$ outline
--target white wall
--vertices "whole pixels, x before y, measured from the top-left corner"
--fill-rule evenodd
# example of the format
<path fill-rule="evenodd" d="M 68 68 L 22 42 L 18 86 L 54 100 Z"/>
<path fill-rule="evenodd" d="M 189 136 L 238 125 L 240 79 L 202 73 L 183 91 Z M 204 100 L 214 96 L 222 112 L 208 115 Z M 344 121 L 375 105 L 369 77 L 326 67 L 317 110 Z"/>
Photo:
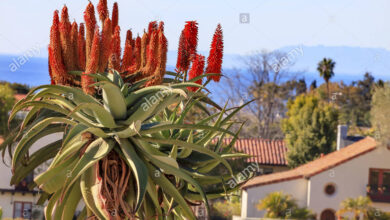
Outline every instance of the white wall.
<path fill-rule="evenodd" d="M 368 184 L 369 172 L 369 168 L 381 168 L 390 169 L 390 150 L 383 147 L 378 147 L 377 149 L 340 165 L 310 178 L 310 182 L 311 188 L 309 198 L 309 208 L 318 214 L 318 217 L 324 209 L 330 208 L 337 211 L 340 207 L 340 203 L 346 198 L 350 197 L 355 198 L 361 195 L 366 197 L 366 185 Z M 324 188 L 327 183 L 334 183 L 336 186 L 336 194 L 329 196 L 324 193 Z M 374 207 L 382 209 L 384 211 L 390 211 L 390 203 L 374 203 Z"/>
<path fill-rule="evenodd" d="M 13 194 L 9 192 L 5 192 L 4 194 L 0 194 L 0 207 L 2 207 L 3 213 L 3 218 L 5 219 L 14 217 L 13 216 L 14 201 L 23 202 L 32 202 L 34 208 L 42 209 L 42 207 L 35 206 L 36 201 L 39 199 L 39 195 L 34 195 L 31 193 L 24 193 L 26 194 L 18 193 Z M 10 158 L 7 153 L 5 156 L 6 165 L 0 160 L 0 172 L 1 176 L 0 181 L 0 189 L 8 189 L 12 190 L 16 187 L 10 185 L 10 181 L 12 176 L 11 167 L 7 166 L 11 164 Z M 62 133 L 55 133 L 40 139 L 33 145 L 31 147 L 30 153 L 32 153 L 39 149 L 46 144 L 51 143 L 58 140 L 62 137 Z"/>
<path fill-rule="evenodd" d="M 307 186 L 308 181 L 302 178 L 301 179 L 291 180 L 273 184 L 266 185 L 259 187 L 252 187 L 242 191 L 242 207 L 241 214 L 242 218 L 262 217 L 265 212 L 257 210 L 256 206 L 260 200 L 267 196 L 269 193 L 277 191 L 282 191 L 287 194 L 291 194 L 297 201 L 300 206 L 305 206 L 307 202 Z"/>
<path fill-rule="evenodd" d="M 14 186 L 10 186 L 10 181 L 12 176 L 11 167 L 10 168 L 11 161 L 9 156 L 8 155 L 8 151 L 5 155 L 5 159 L 4 159 L 7 165 L 5 165 L 1 159 L 0 164 L 0 172 L 1 176 L 0 181 L 0 188 L 5 189 L 14 189 Z M 49 143 L 55 142 L 56 141 L 62 138 L 62 133 L 54 133 L 38 140 L 36 143 L 32 145 L 30 149 L 30 153 L 32 153 Z"/>
<path fill-rule="evenodd" d="M 23 195 L 22 193 L 16 193 L 13 195 L 10 193 L 7 192 L 3 194 L 0 194 L 0 206 L 2 207 L 3 213 L 3 219 L 9 218 L 13 218 L 13 209 L 14 205 L 13 203 L 14 201 L 19 202 L 30 202 L 34 205 L 39 198 L 40 197 L 36 194 L 34 197 L 31 193 L 27 193 Z M 36 205 L 35 208 L 37 208 Z"/>

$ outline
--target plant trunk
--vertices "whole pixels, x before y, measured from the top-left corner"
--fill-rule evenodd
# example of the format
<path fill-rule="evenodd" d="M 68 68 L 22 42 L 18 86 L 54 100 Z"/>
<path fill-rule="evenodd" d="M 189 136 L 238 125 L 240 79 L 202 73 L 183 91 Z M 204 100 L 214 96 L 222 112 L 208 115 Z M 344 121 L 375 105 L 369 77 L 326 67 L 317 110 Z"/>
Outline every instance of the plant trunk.
<path fill-rule="evenodd" d="M 115 151 L 111 151 L 108 155 L 99 162 L 100 169 L 99 169 L 102 180 L 103 186 L 101 190 L 101 195 L 106 199 L 105 203 L 105 207 L 112 217 L 112 219 L 119 220 L 127 218 L 130 219 L 135 219 L 135 214 L 129 204 L 125 200 L 128 189 L 128 184 L 130 180 L 130 169 L 121 157 Z"/>

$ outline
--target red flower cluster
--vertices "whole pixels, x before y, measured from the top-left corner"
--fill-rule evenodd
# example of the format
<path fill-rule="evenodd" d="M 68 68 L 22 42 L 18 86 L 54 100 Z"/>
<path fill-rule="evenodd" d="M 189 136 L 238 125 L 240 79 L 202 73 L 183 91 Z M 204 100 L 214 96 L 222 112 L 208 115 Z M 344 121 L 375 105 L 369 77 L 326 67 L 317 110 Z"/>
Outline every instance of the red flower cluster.
<path fill-rule="evenodd" d="M 65 5 L 62 11 L 60 20 L 59 17 L 59 12 L 55 10 L 50 35 L 50 44 L 48 48 L 49 54 L 49 72 L 52 84 L 58 84 L 72 86 L 81 86 L 85 92 L 90 94 L 94 93 L 94 88 L 89 86 L 94 83 L 93 78 L 87 75 L 114 69 L 120 71 L 124 77 L 134 73 L 142 73 L 141 77 L 153 77 L 155 83 L 162 82 L 162 78 L 165 72 L 167 45 L 167 41 L 164 35 L 163 23 L 151 22 L 142 45 L 139 37 L 132 39 L 132 32 L 128 29 L 125 44 L 123 56 L 121 58 L 121 49 L 120 28 L 118 25 L 118 4 L 114 3 L 111 19 L 110 19 L 106 0 L 100 0 L 97 9 L 102 26 L 101 32 L 99 30 L 95 15 L 95 9 L 91 1 L 88 5 L 84 13 L 85 27 L 83 23 L 78 26 L 77 22 L 69 23 L 68 9 Z M 80 80 L 67 73 L 74 70 L 83 72 L 82 76 Z"/>
<path fill-rule="evenodd" d="M 195 62 L 196 50 L 198 39 L 197 37 L 198 31 L 197 23 L 194 21 L 187 21 L 184 29 L 181 34 L 179 42 L 178 54 L 176 68 L 177 73 L 189 71 L 188 70 L 191 62 Z M 223 55 L 223 40 L 222 29 L 220 24 L 218 24 L 213 38 L 209 55 L 207 61 L 208 64 L 205 73 L 216 73 L 221 74 L 222 61 Z M 221 75 L 216 75 L 214 76 L 208 76 L 208 80 L 213 80 L 217 82 L 221 79 Z M 204 72 L 197 74 L 201 74 L 200 75 Z"/>
<path fill-rule="evenodd" d="M 197 50 L 197 45 L 198 39 L 197 34 L 198 36 L 198 25 L 196 21 L 187 21 L 185 26 L 181 34 L 179 42 L 178 56 L 177 58 L 176 71 L 179 72 L 184 72 L 188 71 L 190 64 L 191 61 L 195 55 Z"/>
<path fill-rule="evenodd" d="M 204 71 L 205 61 L 205 57 L 201 55 L 197 54 L 196 54 L 193 60 L 191 70 L 190 68 L 189 75 L 189 80 L 194 79 L 194 78 L 202 75 Z M 188 90 L 195 92 L 198 88 L 196 87 L 188 87 Z M 202 83 L 202 78 L 197 80 L 194 82 L 201 85 Z"/>
<path fill-rule="evenodd" d="M 50 32 L 50 43 L 48 48 L 49 56 L 49 72 L 52 84 L 58 84 L 72 86 L 81 86 L 86 93 L 93 94 L 96 90 L 90 85 L 95 82 L 89 74 L 107 71 L 113 69 L 120 71 L 122 76 L 126 79 L 136 80 L 148 78 L 146 86 L 161 84 L 166 70 L 167 52 L 167 40 L 164 34 L 164 23 L 150 22 L 147 30 L 142 37 L 138 36 L 134 39 L 131 30 L 127 31 L 123 54 L 122 53 L 120 34 L 120 28 L 118 24 L 118 4 L 114 2 L 111 18 L 107 7 L 107 0 L 99 0 L 97 10 L 102 27 L 100 32 L 98 27 L 93 4 L 89 2 L 84 13 L 85 24 L 70 23 L 68 9 L 65 5 L 62 10 L 60 20 L 58 11 L 54 11 L 53 22 Z M 198 34 L 198 23 L 194 21 L 187 21 L 181 33 L 176 67 L 177 72 L 186 73 L 189 69 L 189 80 L 204 74 L 205 57 L 197 54 Z M 223 50 L 222 30 L 219 24 L 212 40 L 211 48 L 207 63 L 206 73 L 221 73 Z M 81 79 L 68 73 L 68 71 L 83 71 Z M 215 81 L 220 81 L 220 75 L 207 77 Z M 195 82 L 202 84 L 202 78 Z M 197 88 L 189 88 L 194 92 Z M 127 78 L 131 74 L 136 75 Z"/>
<path fill-rule="evenodd" d="M 206 69 L 206 73 L 216 73 L 221 74 L 222 63 L 223 53 L 223 40 L 222 29 L 220 24 L 219 23 L 214 34 L 213 38 L 209 55 L 207 61 L 208 64 Z M 215 82 L 219 82 L 221 75 L 218 75 L 214 76 L 209 76 L 208 79 L 211 79 L 215 81 Z"/>

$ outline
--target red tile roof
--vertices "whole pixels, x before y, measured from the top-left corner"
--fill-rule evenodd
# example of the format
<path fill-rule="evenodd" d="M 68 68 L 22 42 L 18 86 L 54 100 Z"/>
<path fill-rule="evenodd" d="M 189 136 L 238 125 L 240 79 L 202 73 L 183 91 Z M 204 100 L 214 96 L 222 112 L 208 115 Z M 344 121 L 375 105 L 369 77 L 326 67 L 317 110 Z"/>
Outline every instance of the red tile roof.
<path fill-rule="evenodd" d="M 16 102 L 21 100 L 22 99 L 26 97 L 26 94 L 14 94 L 14 99 L 15 97 Z"/>
<path fill-rule="evenodd" d="M 245 139 L 238 139 L 235 144 L 234 148 L 239 151 L 247 154 L 253 156 L 253 157 L 247 159 L 247 162 L 255 162 L 264 165 L 269 165 L 286 166 L 287 162 L 285 158 L 285 155 L 287 151 L 284 141 L 280 140 L 270 140 L 258 138 L 249 138 Z M 232 139 L 226 138 L 224 140 L 224 144 L 229 144 Z"/>
<path fill-rule="evenodd" d="M 341 164 L 362 155 L 375 149 L 377 144 L 375 140 L 371 137 L 367 137 L 362 140 L 354 143 L 338 151 L 333 152 L 315 160 L 291 170 L 260 176 L 254 178 L 250 180 L 242 186 L 243 189 L 258 186 L 274 183 L 290 180 L 301 178 L 308 178 Z"/>

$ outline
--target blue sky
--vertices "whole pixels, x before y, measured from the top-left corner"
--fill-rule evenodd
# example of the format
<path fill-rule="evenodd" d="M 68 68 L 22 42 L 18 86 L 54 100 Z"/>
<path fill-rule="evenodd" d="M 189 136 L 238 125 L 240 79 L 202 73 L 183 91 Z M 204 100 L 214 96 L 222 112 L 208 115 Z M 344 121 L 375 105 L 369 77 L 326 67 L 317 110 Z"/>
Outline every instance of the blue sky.
<path fill-rule="evenodd" d="M 270 50 L 293 45 L 302 45 L 313 46 L 317 45 L 334 46 L 346 46 L 390 49 L 390 0 L 329 0 L 325 1 L 309 0 L 201 0 L 194 1 L 182 0 L 151 0 L 145 1 L 119 0 L 120 24 L 124 35 L 126 29 L 131 28 L 136 33 L 143 30 L 151 20 L 164 20 L 166 25 L 166 33 L 169 43 L 169 50 L 176 50 L 179 35 L 186 20 L 197 20 L 199 24 L 199 50 L 204 51 L 208 50 L 213 32 L 217 23 L 221 23 L 224 30 L 225 42 L 225 52 L 232 54 L 246 54 L 257 50 L 266 49 Z M 64 0 L 0 0 L 1 11 L 0 16 L 0 54 L 20 54 L 38 46 L 44 48 L 48 44 L 49 29 L 53 11 L 62 8 L 64 3 L 68 6 L 71 18 L 79 22 L 83 21 L 82 15 L 88 1 Z M 241 13 L 249 13 L 249 24 L 240 24 L 240 17 Z M 46 56 L 46 51 L 42 50 L 42 56 Z M 108 0 L 110 6 L 114 1 Z M 96 5 L 98 0 L 91 1 Z"/>

